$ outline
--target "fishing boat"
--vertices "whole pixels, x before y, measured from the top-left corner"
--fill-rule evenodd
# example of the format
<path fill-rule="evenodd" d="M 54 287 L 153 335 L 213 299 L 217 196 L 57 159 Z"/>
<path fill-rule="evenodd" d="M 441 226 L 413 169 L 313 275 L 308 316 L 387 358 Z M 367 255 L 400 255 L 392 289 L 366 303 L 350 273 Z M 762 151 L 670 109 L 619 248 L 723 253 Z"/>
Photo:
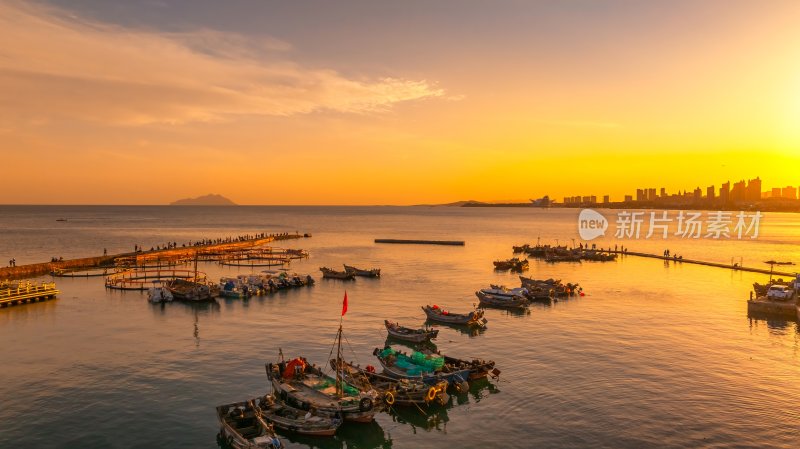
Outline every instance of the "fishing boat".
<path fill-rule="evenodd" d="M 470 378 L 470 368 L 447 364 L 444 357 L 436 354 L 425 354 L 416 350 L 409 355 L 401 351 L 397 351 L 391 347 L 374 348 L 373 354 L 379 361 L 383 369 L 384 374 L 395 379 L 414 380 L 420 380 L 427 385 L 436 385 L 444 381 L 453 386 L 456 391 L 461 392 L 468 388 L 467 382 Z"/>
<path fill-rule="evenodd" d="M 519 276 L 523 288 L 528 289 L 528 298 L 533 299 L 539 299 L 572 296 L 581 292 L 581 287 L 577 284 L 569 283 L 565 284 L 558 280 L 550 279 L 544 280 L 540 280 Z"/>
<path fill-rule="evenodd" d="M 472 381 L 480 379 L 484 379 L 490 376 L 495 379 L 501 374 L 500 370 L 495 368 L 495 362 L 490 360 L 488 361 L 480 359 L 465 360 L 452 357 L 446 355 L 442 355 L 445 361 L 445 365 L 452 367 L 455 369 L 469 369 L 469 380 Z"/>
<path fill-rule="evenodd" d="M 219 442 L 226 444 L 228 448 L 241 449 L 279 449 L 284 447 L 282 443 L 276 436 L 272 427 L 259 418 L 257 409 L 253 405 L 251 401 L 223 405 L 216 407 L 217 415 L 220 425 L 220 431 L 218 435 Z"/>
<path fill-rule="evenodd" d="M 448 402 L 449 396 L 446 391 L 449 384 L 445 379 L 429 385 L 418 379 L 397 379 L 384 374 L 377 373 L 374 366 L 368 365 L 363 369 L 355 365 L 341 361 L 338 367 L 348 382 L 360 389 L 368 389 L 373 388 L 377 390 L 387 406 L 422 406 L 436 404 L 444 405 Z M 332 359 L 330 364 L 337 370 L 336 360 Z"/>
<path fill-rule="evenodd" d="M 494 307 L 514 309 L 518 309 L 525 308 L 529 302 L 526 296 L 520 293 L 497 289 L 484 289 L 475 292 L 481 307 Z M 523 289 L 518 290 L 525 290 L 525 294 L 527 294 L 527 290 Z"/>
<path fill-rule="evenodd" d="M 164 285 L 162 281 L 153 281 L 153 286 L 148 291 L 148 301 L 152 303 L 161 303 L 172 302 L 174 298 L 168 287 Z"/>
<path fill-rule="evenodd" d="M 346 280 L 355 280 L 355 274 L 345 271 L 339 271 L 326 267 L 320 267 L 320 271 L 322 272 L 324 278 Z"/>
<path fill-rule="evenodd" d="M 488 321 L 487 319 L 483 317 L 483 310 L 476 310 L 465 314 L 453 313 L 441 308 L 437 305 L 427 305 L 422 307 L 429 320 L 450 324 L 455 324 L 473 326 L 484 327 Z"/>
<path fill-rule="evenodd" d="M 527 259 L 520 259 L 515 257 L 507 260 L 497 260 L 493 262 L 494 266 L 496 270 L 502 270 L 523 271 L 529 269 L 529 263 Z"/>
<path fill-rule="evenodd" d="M 315 411 L 302 410 L 292 407 L 270 395 L 266 395 L 249 401 L 260 413 L 260 418 L 274 427 L 282 431 L 311 436 L 333 436 L 344 421 L 335 415 L 326 414 Z"/>
<path fill-rule="evenodd" d="M 351 273 L 356 276 L 371 277 L 375 278 L 380 277 L 381 270 L 375 268 L 366 270 L 357 268 L 352 266 L 343 265 L 346 273 Z"/>
<path fill-rule="evenodd" d="M 243 299 L 249 298 L 256 290 L 250 286 L 246 279 L 239 277 L 236 278 L 222 277 L 219 283 L 219 296 L 226 298 Z"/>
<path fill-rule="evenodd" d="M 390 336 L 400 340 L 416 343 L 422 343 L 436 338 L 439 331 L 435 329 L 424 328 L 422 329 L 414 329 L 402 326 L 398 323 L 395 323 L 385 320 L 385 326 L 389 335 Z"/>
<path fill-rule="evenodd" d="M 305 358 L 298 357 L 288 362 L 282 361 L 276 364 L 267 364 L 267 374 L 277 395 L 285 402 L 298 408 L 305 409 L 313 408 L 324 413 L 334 414 L 339 413 L 345 421 L 360 422 L 371 422 L 381 409 L 377 391 L 363 392 L 345 382 L 338 373 L 333 377 L 323 373 L 321 369 L 309 364 Z"/>
<path fill-rule="evenodd" d="M 212 301 L 218 292 L 211 286 L 205 283 L 182 279 L 172 279 L 167 285 L 167 287 L 172 294 L 175 300 L 193 302 Z"/>
<path fill-rule="evenodd" d="M 298 357 L 288 362 L 284 362 L 282 351 L 278 351 L 282 357 L 279 363 L 266 365 L 267 374 L 277 395 L 285 402 L 306 410 L 313 408 L 327 414 L 339 414 L 345 421 L 362 422 L 371 422 L 382 407 L 378 393 L 374 388 L 361 390 L 347 383 L 341 370 L 335 370 L 335 377 L 324 374 L 320 368 L 309 364 L 303 357 Z M 336 347 L 336 366 L 341 366 L 342 356 L 341 343 L 343 335 L 343 320 L 340 324 L 334 343 Z M 347 296 L 345 292 L 342 310 L 342 319 L 347 311 Z"/>

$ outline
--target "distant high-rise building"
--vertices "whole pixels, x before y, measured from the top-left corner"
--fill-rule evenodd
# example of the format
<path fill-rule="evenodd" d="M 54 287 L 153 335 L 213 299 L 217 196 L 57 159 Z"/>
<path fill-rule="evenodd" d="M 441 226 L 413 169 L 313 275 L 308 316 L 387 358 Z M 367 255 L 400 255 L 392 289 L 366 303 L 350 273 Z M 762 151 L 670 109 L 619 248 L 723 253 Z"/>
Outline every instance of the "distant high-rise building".
<path fill-rule="evenodd" d="M 700 202 L 702 199 L 702 189 L 699 187 L 698 187 L 694 190 L 693 194 L 693 198 L 695 202 Z"/>
<path fill-rule="evenodd" d="M 730 182 L 727 182 L 723 184 L 722 185 L 719 192 L 719 196 L 720 202 L 724 204 L 728 203 L 730 199 L 729 195 L 730 191 Z"/>
<path fill-rule="evenodd" d="M 624 201 L 627 203 L 629 203 L 633 202 L 633 196 L 631 195 L 625 195 L 624 197 Z"/>
<path fill-rule="evenodd" d="M 604 195 L 603 199 L 603 203 L 606 204 L 610 203 L 610 195 Z"/>
<path fill-rule="evenodd" d="M 789 199 L 796 200 L 797 198 L 797 188 L 790 186 L 786 186 L 788 187 L 783 188 L 781 193 L 781 197 L 784 199 Z"/>
<path fill-rule="evenodd" d="M 771 198 L 781 198 L 782 196 L 782 189 L 780 188 L 773 188 L 771 192 Z"/>
<path fill-rule="evenodd" d="M 661 198 L 665 198 L 667 197 L 666 188 L 662 187 L 661 189 L 660 187 L 660 196 Z"/>
<path fill-rule="evenodd" d="M 649 188 L 647 191 L 647 197 L 648 201 L 655 201 L 657 198 L 656 192 L 657 192 L 655 188 Z"/>
<path fill-rule="evenodd" d="M 746 200 L 746 184 L 744 180 L 735 183 L 734 184 L 730 192 L 730 202 L 741 202 Z"/>
<path fill-rule="evenodd" d="M 646 200 L 646 193 L 644 189 L 637 189 L 636 196 L 636 200 L 637 202 L 641 202 Z"/>
<path fill-rule="evenodd" d="M 752 179 L 748 182 L 745 194 L 745 201 L 756 201 L 760 200 L 761 196 L 762 181 L 758 178 Z"/>
<path fill-rule="evenodd" d="M 715 193 L 715 186 L 712 185 L 706 188 L 706 197 L 708 201 L 714 201 L 716 196 Z"/>
<path fill-rule="evenodd" d="M 585 203 L 592 203 L 592 197 L 589 196 L 585 196 L 582 198 L 582 202 Z"/>

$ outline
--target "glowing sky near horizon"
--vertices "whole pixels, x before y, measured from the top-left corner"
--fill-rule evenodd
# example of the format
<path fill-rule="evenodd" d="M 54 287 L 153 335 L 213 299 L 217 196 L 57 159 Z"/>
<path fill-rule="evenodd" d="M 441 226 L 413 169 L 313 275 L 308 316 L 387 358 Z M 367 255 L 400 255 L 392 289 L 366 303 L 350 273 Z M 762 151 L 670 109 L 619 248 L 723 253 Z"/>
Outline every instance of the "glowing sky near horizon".
<path fill-rule="evenodd" d="M 30 2 L 0 2 L 0 147 L 6 188 L 0 190 L 0 204 L 163 204 L 181 198 L 217 192 L 241 204 L 419 204 L 464 200 L 505 201 L 550 196 L 609 194 L 617 200 L 643 186 L 675 191 L 761 176 L 765 190 L 800 183 L 800 1 L 584 1 L 299 2 L 182 0 L 125 1 L 85 0 Z"/>

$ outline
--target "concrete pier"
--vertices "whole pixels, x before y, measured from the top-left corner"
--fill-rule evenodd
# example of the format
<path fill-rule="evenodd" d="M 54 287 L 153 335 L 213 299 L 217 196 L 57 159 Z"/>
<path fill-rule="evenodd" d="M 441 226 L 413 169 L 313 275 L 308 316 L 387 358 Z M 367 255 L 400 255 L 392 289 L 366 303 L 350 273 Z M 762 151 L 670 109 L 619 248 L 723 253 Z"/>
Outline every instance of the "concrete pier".
<path fill-rule="evenodd" d="M 794 278 L 798 273 L 792 272 L 779 271 L 761 268 L 748 267 L 737 265 L 704 261 L 693 259 L 680 258 L 676 259 L 671 256 L 667 257 L 662 255 L 628 251 L 603 251 L 609 253 L 621 255 L 658 259 L 671 262 L 692 264 L 727 269 L 738 271 L 748 272 L 787 277 Z"/>
<path fill-rule="evenodd" d="M 420 244 L 441 245 L 464 246 L 466 242 L 462 241 L 453 241 L 435 240 L 397 239 L 375 239 L 375 243 L 402 244 Z"/>

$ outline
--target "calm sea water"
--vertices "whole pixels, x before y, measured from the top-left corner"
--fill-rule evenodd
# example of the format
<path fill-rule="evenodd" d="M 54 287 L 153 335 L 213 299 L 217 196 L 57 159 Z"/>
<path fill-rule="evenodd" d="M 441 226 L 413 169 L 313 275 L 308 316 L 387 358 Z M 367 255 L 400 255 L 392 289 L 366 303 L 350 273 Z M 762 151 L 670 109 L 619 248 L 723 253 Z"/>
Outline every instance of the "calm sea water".
<path fill-rule="evenodd" d="M 18 264 L 45 261 L 54 256 L 79 257 L 132 250 L 135 244 L 144 246 L 258 232 L 309 231 L 314 237 L 284 243 L 311 251 L 310 259 L 292 262 L 292 270 L 319 278 L 318 266 L 347 264 L 382 267 L 381 280 L 319 281 L 316 286 L 248 300 L 218 300 L 216 304 L 200 306 L 182 304 L 150 305 L 141 293 L 105 291 L 101 278 L 56 280 L 62 293 L 57 301 L 0 309 L 0 448 L 215 448 L 218 429 L 213 406 L 263 394 L 268 388 L 263 365 L 281 350 L 288 356 L 302 354 L 316 363 L 325 363 L 336 331 L 345 287 L 349 297 L 349 311 L 344 319 L 348 356 L 363 364 L 374 363 L 371 351 L 385 342 L 384 318 L 415 326 L 425 321 L 420 306 L 429 302 L 464 311 L 475 303 L 474 291 L 490 283 L 518 284 L 514 275 L 493 272 L 491 260 L 511 256 L 511 245 L 527 242 L 568 243 L 577 238 L 576 211 L 490 208 L 293 207 L 179 208 L 161 207 L 1 207 L 0 262 L 16 257 Z M 532 260 L 530 276 L 580 282 L 588 295 L 545 306 L 533 305 L 528 313 L 516 315 L 496 310 L 487 310 L 488 330 L 476 336 L 443 327 L 436 345 L 448 355 L 494 359 L 502 372 L 500 382 L 474 385 L 469 394 L 426 416 L 415 409 L 379 415 L 373 425 L 346 425 L 335 439 L 284 439 L 290 448 L 587 447 L 633 448 L 654 447 L 799 447 L 799 333 L 795 322 L 750 320 L 745 305 L 751 284 L 767 276 L 628 257 L 615 262 L 549 265 Z M 631 249 L 660 253 L 666 248 L 687 257 L 757 266 L 770 259 L 800 261 L 800 215 L 767 214 L 758 240 L 628 240 L 600 239 L 598 246 L 623 244 Z M 465 239 L 466 247 L 375 245 L 374 238 Z M 200 263 L 211 279 L 250 271 Z"/>

